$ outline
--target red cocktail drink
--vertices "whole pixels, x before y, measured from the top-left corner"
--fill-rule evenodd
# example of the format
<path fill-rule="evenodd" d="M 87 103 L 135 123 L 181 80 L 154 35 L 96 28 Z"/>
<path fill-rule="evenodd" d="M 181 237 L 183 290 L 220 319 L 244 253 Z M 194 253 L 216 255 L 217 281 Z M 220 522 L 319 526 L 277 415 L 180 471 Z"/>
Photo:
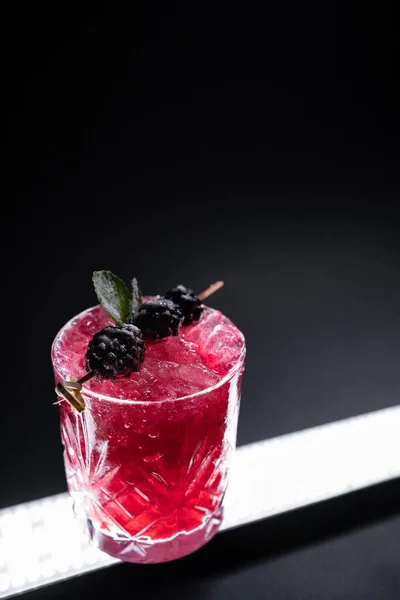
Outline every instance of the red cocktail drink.
<path fill-rule="evenodd" d="M 243 334 L 219 311 L 206 307 L 199 321 L 181 329 L 179 335 L 152 342 L 146 342 L 146 357 L 140 371 L 114 380 L 98 380 L 94 378 L 84 384 L 82 394 L 86 407 L 80 414 L 64 398 L 59 404 L 61 427 L 67 481 L 77 516 L 86 520 L 92 541 L 102 550 L 125 561 L 140 563 L 162 562 L 179 558 L 201 547 L 217 532 L 222 518 L 222 501 L 227 483 L 229 463 L 235 444 L 245 347 Z M 103 308 L 95 307 L 80 314 L 60 331 L 53 344 L 52 359 L 57 383 L 71 376 L 77 379 L 85 375 L 85 353 L 89 342 L 94 334 L 113 322 Z"/>

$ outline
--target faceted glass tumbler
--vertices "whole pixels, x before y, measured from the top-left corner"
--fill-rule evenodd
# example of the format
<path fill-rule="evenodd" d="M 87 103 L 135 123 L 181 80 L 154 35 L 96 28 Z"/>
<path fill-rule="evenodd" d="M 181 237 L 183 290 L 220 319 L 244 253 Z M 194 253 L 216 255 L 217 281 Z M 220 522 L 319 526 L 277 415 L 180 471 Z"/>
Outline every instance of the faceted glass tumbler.
<path fill-rule="evenodd" d="M 82 393 L 86 407 L 80 414 L 65 400 L 59 401 L 59 411 L 67 482 L 77 518 L 85 524 L 92 543 L 101 550 L 122 560 L 135 563 L 155 563 L 173 560 L 193 552 L 208 542 L 218 530 L 223 516 L 222 502 L 228 481 L 230 460 L 235 447 L 245 349 L 230 372 L 217 385 L 186 397 L 156 401 L 132 401 L 103 396 L 83 388 Z M 63 378 L 53 363 L 57 383 Z"/>

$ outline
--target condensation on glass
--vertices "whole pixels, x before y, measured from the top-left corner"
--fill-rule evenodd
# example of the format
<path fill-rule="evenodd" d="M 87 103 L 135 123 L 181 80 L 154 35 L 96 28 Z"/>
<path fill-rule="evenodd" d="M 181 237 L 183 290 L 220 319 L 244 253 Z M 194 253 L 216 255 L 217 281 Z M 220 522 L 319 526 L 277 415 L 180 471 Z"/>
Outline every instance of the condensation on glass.
<path fill-rule="evenodd" d="M 79 414 L 65 399 L 59 403 L 61 435 L 64 446 L 64 458 L 68 488 L 73 501 L 76 517 L 88 533 L 93 545 L 112 556 L 134 563 L 152 563 L 173 560 L 192 552 L 208 542 L 219 529 L 223 515 L 222 502 L 227 486 L 230 462 L 235 445 L 240 399 L 241 382 L 245 351 L 243 347 L 243 353 L 230 372 L 214 386 L 186 397 L 145 402 L 114 399 L 83 389 L 83 397 L 87 408 Z"/>

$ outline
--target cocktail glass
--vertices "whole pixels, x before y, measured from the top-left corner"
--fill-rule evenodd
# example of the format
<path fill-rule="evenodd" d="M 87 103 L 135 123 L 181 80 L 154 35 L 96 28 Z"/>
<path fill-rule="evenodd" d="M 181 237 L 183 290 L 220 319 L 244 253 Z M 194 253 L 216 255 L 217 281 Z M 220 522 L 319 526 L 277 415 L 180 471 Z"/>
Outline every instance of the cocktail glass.
<path fill-rule="evenodd" d="M 173 560 L 193 552 L 208 542 L 218 531 L 223 515 L 222 503 L 229 477 L 229 467 L 235 446 L 245 352 L 244 338 L 238 329 L 218 311 L 207 308 L 200 322 L 186 328 L 182 339 L 172 338 L 148 346 L 143 372 L 137 385 L 131 388 L 132 378 L 101 384 L 90 382 L 82 387 L 85 411 L 79 412 L 64 399 L 60 399 L 59 410 L 67 484 L 77 518 L 84 522 L 92 543 L 101 550 L 122 560 L 135 563 L 155 563 Z M 80 377 L 84 372 L 84 357 L 89 337 L 110 323 L 109 318 L 98 306 L 80 314 L 64 326 L 53 343 L 52 359 L 56 383 L 71 376 Z M 194 393 L 179 395 L 181 386 L 185 389 L 196 389 Z"/>

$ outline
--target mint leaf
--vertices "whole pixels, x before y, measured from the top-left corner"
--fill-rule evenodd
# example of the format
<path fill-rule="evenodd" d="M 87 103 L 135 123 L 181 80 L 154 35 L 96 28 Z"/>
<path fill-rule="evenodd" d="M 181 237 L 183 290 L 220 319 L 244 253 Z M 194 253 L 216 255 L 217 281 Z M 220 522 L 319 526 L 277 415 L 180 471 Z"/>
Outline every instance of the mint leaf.
<path fill-rule="evenodd" d="M 131 302 L 131 294 L 128 288 L 124 282 L 110 271 L 103 270 L 93 272 L 93 283 L 97 297 L 101 305 L 114 321 L 118 325 L 128 322 Z"/>
<path fill-rule="evenodd" d="M 139 288 L 138 283 L 136 278 L 133 278 L 131 282 L 132 293 L 131 298 L 131 315 L 132 317 L 138 312 L 140 307 L 142 303 L 142 294 Z"/>

